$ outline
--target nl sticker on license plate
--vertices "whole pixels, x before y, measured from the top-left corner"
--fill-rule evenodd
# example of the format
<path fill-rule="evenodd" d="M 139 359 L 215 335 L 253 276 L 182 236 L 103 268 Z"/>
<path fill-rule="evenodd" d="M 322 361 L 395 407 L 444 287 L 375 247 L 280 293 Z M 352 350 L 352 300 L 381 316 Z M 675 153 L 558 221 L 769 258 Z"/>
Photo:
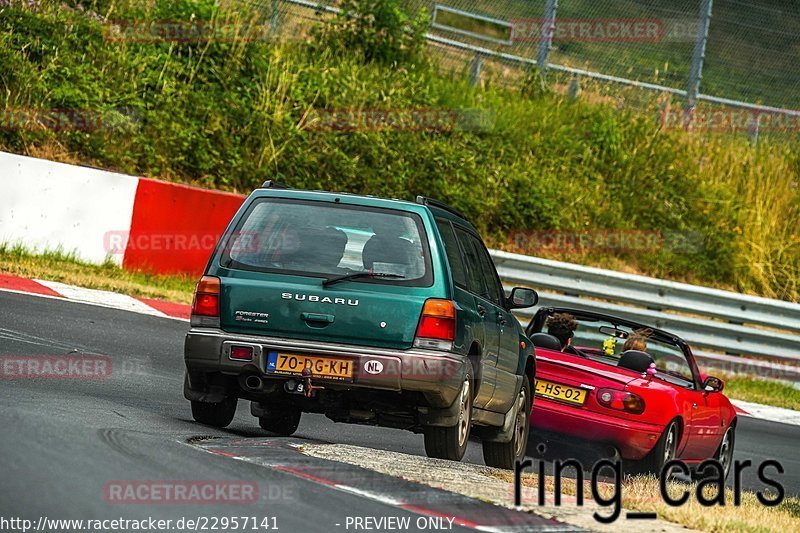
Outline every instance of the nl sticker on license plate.
<path fill-rule="evenodd" d="M 535 393 L 542 397 L 559 400 L 573 404 L 579 405 L 583 405 L 586 399 L 587 391 L 583 389 L 576 388 L 541 380 L 536 380 Z"/>
<path fill-rule="evenodd" d="M 305 369 L 309 369 L 313 377 L 335 380 L 348 381 L 352 380 L 353 374 L 354 362 L 350 360 L 316 356 L 270 352 L 267 360 L 266 369 L 267 373 L 282 375 L 300 376 Z"/>

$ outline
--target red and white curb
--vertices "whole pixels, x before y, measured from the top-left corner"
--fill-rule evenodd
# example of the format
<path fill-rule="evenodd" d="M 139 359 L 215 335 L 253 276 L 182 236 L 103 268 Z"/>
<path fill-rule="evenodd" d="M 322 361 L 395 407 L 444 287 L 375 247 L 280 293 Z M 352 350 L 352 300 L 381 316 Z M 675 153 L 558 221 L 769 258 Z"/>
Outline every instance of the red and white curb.
<path fill-rule="evenodd" d="M 115 309 L 164 318 L 186 321 L 190 318 L 191 306 L 188 305 L 134 297 L 112 292 L 78 287 L 52 281 L 29 279 L 0 273 L 0 291 L 19 293 L 48 298 L 64 299 L 73 302 Z M 800 426 L 800 411 L 769 406 L 737 400 L 731 400 L 738 415 L 787 424 Z"/>
<path fill-rule="evenodd" d="M 84 261 L 100 265 L 109 260 L 128 270 L 140 270 L 162 274 L 183 273 L 200 276 L 221 234 L 244 201 L 245 196 L 219 191 L 215 191 L 13 154 L 0 151 L 0 243 L 20 244 L 30 251 L 61 250 L 75 254 Z"/>
<path fill-rule="evenodd" d="M 163 318 L 167 318 L 184 321 L 188 321 L 191 307 L 187 305 L 142 298 L 138 298 L 108 291 L 83 288 L 52 281 L 27 279 L 0 273 L 0 291 L 19 293 L 48 298 L 62 299 L 74 302 L 126 311 Z"/>
<path fill-rule="evenodd" d="M 740 415 L 758 419 L 786 424 L 800 426 L 800 411 L 793 410 L 737 400 L 731 400 Z"/>

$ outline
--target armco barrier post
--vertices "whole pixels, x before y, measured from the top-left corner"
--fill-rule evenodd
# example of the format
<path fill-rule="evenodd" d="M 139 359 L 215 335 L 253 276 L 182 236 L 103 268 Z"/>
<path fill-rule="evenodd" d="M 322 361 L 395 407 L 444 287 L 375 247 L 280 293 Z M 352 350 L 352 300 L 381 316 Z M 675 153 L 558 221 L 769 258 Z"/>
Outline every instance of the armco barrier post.
<path fill-rule="evenodd" d="M 686 106 L 687 113 L 691 113 L 694 109 L 697 103 L 700 91 L 700 86 L 708 38 L 713 6 L 713 0 L 702 0 L 700 10 L 698 22 L 697 33 L 690 72 Z"/>
<path fill-rule="evenodd" d="M 555 21 L 557 14 L 558 0 L 546 0 L 544 18 L 541 30 L 541 40 L 539 44 L 539 48 L 537 58 L 537 64 L 541 77 L 544 78 L 548 67 L 549 55 L 552 49 L 552 45 L 555 26 Z"/>
<path fill-rule="evenodd" d="M 279 0 L 272 0 L 271 12 L 270 25 L 270 37 L 274 38 L 277 36 L 278 32 L 280 14 L 279 7 Z"/>
<path fill-rule="evenodd" d="M 476 53 L 473 59 L 470 64 L 469 73 L 469 85 L 472 87 L 477 87 L 480 83 L 481 74 L 482 70 L 482 58 L 480 53 Z"/>

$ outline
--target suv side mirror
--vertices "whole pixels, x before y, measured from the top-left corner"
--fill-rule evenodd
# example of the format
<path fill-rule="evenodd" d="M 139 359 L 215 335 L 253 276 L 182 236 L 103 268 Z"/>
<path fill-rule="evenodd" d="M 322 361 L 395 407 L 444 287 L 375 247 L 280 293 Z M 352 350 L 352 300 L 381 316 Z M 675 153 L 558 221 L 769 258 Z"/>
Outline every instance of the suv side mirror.
<path fill-rule="evenodd" d="M 708 376 L 703 383 L 703 389 L 707 392 L 721 392 L 724 388 L 724 381 L 718 377 Z"/>
<path fill-rule="evenodd" d="M 539 300 L 539 294 L 533 289 L 517 287 L 513 289 L 507 301 L 509 310 L 527 308 L 535 306 Z"/>

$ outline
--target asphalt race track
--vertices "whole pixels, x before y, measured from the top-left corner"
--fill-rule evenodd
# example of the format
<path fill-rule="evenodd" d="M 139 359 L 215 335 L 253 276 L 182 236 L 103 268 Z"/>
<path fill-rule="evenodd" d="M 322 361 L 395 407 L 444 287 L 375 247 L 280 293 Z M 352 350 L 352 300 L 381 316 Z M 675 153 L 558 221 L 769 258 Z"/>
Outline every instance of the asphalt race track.
<path fill-rule="evenodd" d="M 193 423 L 188 402 L 182 397 L 182 345 L 187 323 L 76 303 L 0 291 L 0 356 L 64 355 L 74 351 L 83 355 L 102 355 L 111 358 L 113 371 L 106 379 L 0 379 L 0 449 L 2 469 L 0 488 L 0 516 L 95 519 L 160 517 L 164 518 L 241 516 L 273 517 L 281 531 L 344 531 L 348 516 L 411 517 L 412 523 L 422 516 L 457 516 L 464 525 L 515 526 L 515 531 L 548 529 L 557 523 L 347 466 L 303 456 L 293 448 L 307 440 L 350 444 L 377 449 L 425 455 L 421 436 L 394 430 L 335 424 L 320 416 L 305 416 L 297 434 L 289 440 L 270 437 L 250 415 L 248 402 L 240 402 L 238 415 L 229 429 L 221 431 Z M 157 505 L 108 503 L 103 495 L 106 484 L 122 480 L 235 480 L 256 482 L 260 496 L 258 504 Z M 800 464 L 796 456 L 800 427 L 743 418 L 739 424 L 735 458 L 757 464 L 766 459 L 778 459 L 787 471 L 779 478 L 789 495 L 800 495 Z M 261 466 L 206 452 L 188 443 L 192 438 L 215 436 L 257 445 Z M 349 486 L 368 485 L 372 491 L 411 503 L 412 511 L 355 491 L 343 491 L 320 480 L 314 472 L 326 472 L 340 484 L 344 478 Z M 471 443 L 465 461 L 483 464 L 479 443 Z M 745 477 L 745 487 L 756 491 L 762 488 L 752 468 Z"/>

